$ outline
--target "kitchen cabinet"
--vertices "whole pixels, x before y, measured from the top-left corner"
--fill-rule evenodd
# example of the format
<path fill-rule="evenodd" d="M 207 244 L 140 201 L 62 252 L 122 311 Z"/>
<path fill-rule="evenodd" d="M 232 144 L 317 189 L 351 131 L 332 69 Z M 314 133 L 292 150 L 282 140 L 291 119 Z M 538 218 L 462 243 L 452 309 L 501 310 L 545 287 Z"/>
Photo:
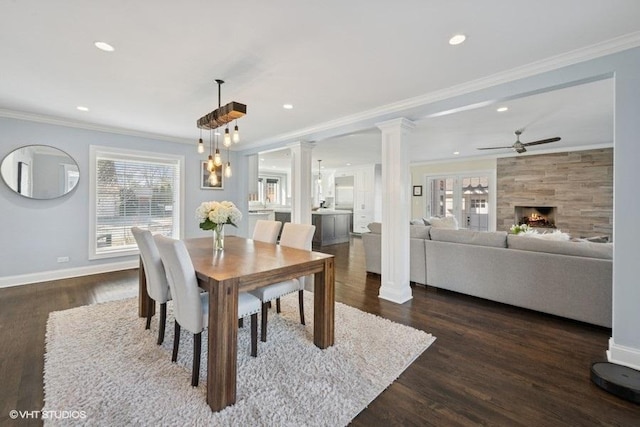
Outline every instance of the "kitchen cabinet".
<path fill-rule="evenodd" d="M 329 211 L 312 212 L 312 223 L 316 228 L 313 239 L 313 246 L 323 246 L 349 242 L 352 217 L 352 213 L 348 211 L 328 210 Z"/>

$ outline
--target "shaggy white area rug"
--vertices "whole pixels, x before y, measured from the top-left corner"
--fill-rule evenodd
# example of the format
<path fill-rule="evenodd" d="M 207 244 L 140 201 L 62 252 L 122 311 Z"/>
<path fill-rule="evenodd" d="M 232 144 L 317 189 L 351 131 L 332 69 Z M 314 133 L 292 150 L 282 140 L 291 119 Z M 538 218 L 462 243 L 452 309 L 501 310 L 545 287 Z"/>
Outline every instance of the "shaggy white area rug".
<path fill-rule="evenodd" d="M 282 314 L 276 314 L 273 308 L 269 314 L 268 343 L 258 342 L 258 358 L 249 355 L 250 337 L 249 318 L 239 332 L 237 394 L 236 404 L 214 414 L 206 403 L 206 331 L 203 335 L 202 364 L 199 387 L 191 388 L 192 337 L 188 332 L 182 331 L 178 364 L 170 363 L 173 338 L 172 305 L 168 305 L 168 321 L 163 346 L 157 346 L 157 316 L 153 319 L 151 331 L 144 329 L 145 320 L 137 317 L 137 299 L 111 302 L 51 313 L 47 324 L 44 378 L 45 403 L 43 411 L 55 411 L 65 425 L 207 425 L 226 426 L 267 425 L 290 426 L 338 426 L 347 424 L 401 374 L 436 339 L 429 334 L 338 303 L 335 312 L 335 345 L 323 351 L 313 345 L 313 294 L 305 292 L 306 326 L 300 325 L 296 293 L 282 299 Z M 61 420 L 55 420 L 44 425 L 61 425 Z"/>

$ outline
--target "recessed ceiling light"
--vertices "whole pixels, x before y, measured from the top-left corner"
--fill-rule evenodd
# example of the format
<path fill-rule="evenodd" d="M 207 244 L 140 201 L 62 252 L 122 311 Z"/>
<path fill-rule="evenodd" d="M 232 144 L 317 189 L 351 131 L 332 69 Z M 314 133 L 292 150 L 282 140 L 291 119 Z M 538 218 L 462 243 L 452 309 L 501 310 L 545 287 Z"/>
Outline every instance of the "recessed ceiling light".
<path fill-rule="evenodd" d="M 89 111 L 89 108 L 85 106 L 76 106 L 77 110 L 85 112 Z"/>
<path fill-rule="evenodd" d="M 115 50 L 113 46 L 105 42 L 100 41 L 97 41 L 94 43 L 95 47 L 96 47 L 101 50 L 107 52 L 112 52 Z"/>
<path fill-rule="evenodd" d="M 466 40 L 466 36 L 462 34 L 459 34 L 455 35 L 449 40 L 449 44 L 452 45 L 458 45 L 462 43 Z"/>
<path fill-rule="evenodd" d="M 508 110 L 508 107 L 503 106 L 503 107 L 496 108 L 498 109 L 495 111 L 500 112 L 504 112 Z"/>
<path fill-rule="evenodd" d="M 293 109 L 293 105 L 291 104 L 283 104 L 283 108 L 286 109 L 291 110 L 289 109 Z"/>
<path fill-rule="evenodd" d="M 459 151 L 455 151 L 454 150 L 453 155 L 459 155 L 460 154 Z"/>
<path fill-rule="evenodd" d="M 264 158 L 260 158 L 260 161 L 265 161 L 265 159 Z"/>
<path fill-rule="evenodd" d="M 351 166 L 353 164 L 349 163 L 346 163 L 347 166 Z"/>

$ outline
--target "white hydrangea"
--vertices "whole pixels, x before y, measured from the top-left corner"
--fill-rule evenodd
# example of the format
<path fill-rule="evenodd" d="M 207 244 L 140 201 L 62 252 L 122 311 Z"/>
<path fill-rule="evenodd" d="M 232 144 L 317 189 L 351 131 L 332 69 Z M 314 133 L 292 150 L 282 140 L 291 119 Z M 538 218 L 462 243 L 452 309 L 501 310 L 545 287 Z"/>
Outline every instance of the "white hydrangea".
<path fill-rule="evenodd" d="M 211 223 L 216 224 L 231 224 L 235 226 L 242 218 L 242 213 L 232 202 L 228 201 L 216 202 L 218 201 L 212 201 L 208 202 L 203 202 L 196 210 L 195 215 L 200 224 L 200 227 L 204 229 L 210 229 Z"/>

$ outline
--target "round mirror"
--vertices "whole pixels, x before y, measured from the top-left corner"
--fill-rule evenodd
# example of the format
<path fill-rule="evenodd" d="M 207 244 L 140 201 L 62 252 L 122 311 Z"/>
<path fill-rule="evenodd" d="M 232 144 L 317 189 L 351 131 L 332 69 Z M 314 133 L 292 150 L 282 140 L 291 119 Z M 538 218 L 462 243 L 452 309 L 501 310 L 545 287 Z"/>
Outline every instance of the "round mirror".
<path fill-rule="evenodd" d="M 25 197 L 35 199 L 52 199 L 63 196 L 75 188 L 79 180 L 79 167 L 73 158 L 63 151 L 50 146 L 40 145 L 32 145 L 19 148 L 9 153 L 3 160 L 0 166 L 0 171 L 3 179 L 7 186 L 17 193 Z"/>

